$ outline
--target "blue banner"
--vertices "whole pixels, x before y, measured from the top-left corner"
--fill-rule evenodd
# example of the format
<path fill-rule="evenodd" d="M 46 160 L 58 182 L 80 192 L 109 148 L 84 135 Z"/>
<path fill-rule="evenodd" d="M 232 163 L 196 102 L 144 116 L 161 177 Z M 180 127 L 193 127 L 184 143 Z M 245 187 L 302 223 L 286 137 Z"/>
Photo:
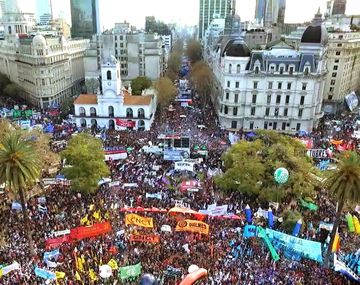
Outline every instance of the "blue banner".
<path fill-rule="evenodd" d="M 179 161 L 183 160 L 183 158 L 182 151 L 180 150 L 165 149 L 164 152 L 164 160 L 173 161 Z"/>
<path fill-rule="evenodd" d="M 257 226 L 251 225 L 246 225 L 244 228 L 243 237 L 246 238 L 256 237 L 258 233 L 257 230 Z"/>
<path fill-rule="evenodd" d="M 44 252 L 44 256 L 43 259 L 44 261 L 50 259 L 54 259 L 52 258 L 56 259 L 60 254 L 59 249 L 55 249 L 55 250 L 48 252 Z"/>
<path fill-rule="evenodd" d="M 284 255 L 288 258 L 298 260 L 302 258 L 305 258 L 317 261 L 317 262 L 321 263 L 323 262 L 322 255 L 321 243 L 319 242 L 312 241 L 299 238 L 280 232 L 272 230 L 267 228 L 266 233 L 277 249 L 284 251 Z"/>
<path fill-rule="evenodd" d="M 53 272 L 43 269 L 36 267 L 35 270 L 35 275 L 44 279 L 51 280 L 55 280 L 56 278 L 56 274 Z"/>

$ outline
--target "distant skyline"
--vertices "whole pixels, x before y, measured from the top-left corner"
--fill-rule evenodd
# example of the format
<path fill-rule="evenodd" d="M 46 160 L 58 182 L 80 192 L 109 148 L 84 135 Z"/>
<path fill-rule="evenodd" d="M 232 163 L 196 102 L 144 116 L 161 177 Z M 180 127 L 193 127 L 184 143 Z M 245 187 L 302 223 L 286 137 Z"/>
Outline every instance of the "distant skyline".
<path fill-rule="evenodd" d="M 145 16 L 155 16 L 156 19 L 169 23 L 173 22 L 185 25 L 197 25 L 199 14 L 199 0 L 133 0 L 129 1 L 121 0 L 99 0 L 100 4 L 100 26 L 102 30 L 113 28 L 114 23 L 126 21 L 138 28 L 145 28 Z M 324 14 L 327 0 L 287 0 L 285 18 L 285 22 L 292 23 L 300 23 L 311 20 L 319 7 L 323 15 Z M 240 15 L 242 21 L 250 21 L 254 19 L 255 13 L 255 6 L 256 0 L 237 0 L 236 5 L 236 12 Z M 64 16 L 68 22 L 71 22 L 70 7 L 70 0 L 52 0 L 55 17 Z M 356 15 L 360 14 L 360 0 L 347 0 L 347 5 L 346 14 L 352 15 Z M 17 0 L 21 7 L 23 6 L 35 12 L 35 6 L 36 0 Z M 6 0 L 11 2 L 16 0 Z"/>

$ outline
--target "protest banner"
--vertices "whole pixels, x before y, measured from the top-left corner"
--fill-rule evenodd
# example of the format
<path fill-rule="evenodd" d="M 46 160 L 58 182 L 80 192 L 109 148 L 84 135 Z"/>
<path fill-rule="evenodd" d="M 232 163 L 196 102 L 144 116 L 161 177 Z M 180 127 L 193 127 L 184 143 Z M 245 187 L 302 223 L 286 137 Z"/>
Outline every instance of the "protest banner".
<path fill-rule="evenodd" d="M 321 263 L 323 262 L 322 256 L 321 243 L 319 242 L 312 241 L 299 238 L 280 232 L 266 228 L 266 233 L 271 241 L 276 243 L 276 247 L 283 249 L 288 257 L 294 257 L 297 255 L 301 257 L 311 259 Z"/>
<path fill-rule="evenodd" d="M 57 231 L 52 233 L 54 237 L 63 236 L 61 235 L 66 235 L 70 234 L 70 229 L 66 229 L 68 230 Z"/>
<path fill-rule="evenodd" d="M 160 237 L 157 235 L 137 235 L 131 234 L 129 238 L 129 241 L 132 242 L 138 242 L 155 243 L 159 243 L 160 241 Z"/>
<path fill-rule="evenodd" d="M 162 200 L 162 193 L 146 193 L 146 198 L 151 198 L 155 199 Z"/>
<path fill-rule="evenodd" d="M 45 261 L 46 260 L 54 258 L 56 259 L 60 254 L 59 249 L 55 249 L 55 250 L 48 252 L 44 252 L 43 260 Z"/>
<path fill-rule="evenodd" d="M 20 270 L 20 264 L 15 261 L 15 262 L 12 263 L 12 264 L 5 266 L 0 269 L 0 277 L 6 275 L 11 272 L 15 270 Z"/>
<path fill-rule="evenodd" d="M 125 217 L 125 221 L 126 225 L 134 225 L 147 228 L 153 228 L 153 218 L 148 218 L 142 217 L 138 215 L 134 214 L 127 214 Z"/>
<path fill-rule="evenodd" d="M 248 238 L 255 237 L 258 235 L 257 226 L 251 225 L 245 225 L 243 235 L 244 238 Z"/>
<path fill-rule="evenodd" d="M 209 233 L 209 225 L 203 222 L 195 220 L 182 220 L 178 222 L 175 230 L 178 231 L 182 231 L 195 232 L 208 235 Z"/>
<path fill-rule="evenodd" d="M 141 272 L 141 263 L 137 263 L 139 264 L 123 267 L 121 267 L 118 276 L 118 278 L 122 280 L 127 279 L 132 277 L 136 277 L 140 276 Z"/>
<path fill-rule="evenodd" d="M 188 171 L 193 172 L 194 170 L 194 163 L 190 162 L 182 161 L 179 161 L 175 162 L 175 170 L 184 171 Z"/>
<path fill-rule="evenodd" d="M 36 267 L 35 270 L 35 275 L 44 279 L 49 280 L 55 280 L 56 278 L 56 274 L 54 272 L 48 271 L 48 270 Z"/>
<path fill-rule="evenodd" d="M 70 235 L 64 235 L 63 237 L 57 238 L 47 239 L 46 242 L 46 249 L 51 249 L 56 248 L 63 244 L 63 243 L 67 243 L 71 242 Z"/>
<path fill-rule="evenodd" d="M 70 230 L 70 235 L 71 239 L 78 240 L 84 239 L 85 238 L 94 237 L 100 235 L 105 234 L 111 231 L 112 229 L 110 222 L 105 222 L 101 223 L 97 223 L 90 226 L 78 227 Z"/>

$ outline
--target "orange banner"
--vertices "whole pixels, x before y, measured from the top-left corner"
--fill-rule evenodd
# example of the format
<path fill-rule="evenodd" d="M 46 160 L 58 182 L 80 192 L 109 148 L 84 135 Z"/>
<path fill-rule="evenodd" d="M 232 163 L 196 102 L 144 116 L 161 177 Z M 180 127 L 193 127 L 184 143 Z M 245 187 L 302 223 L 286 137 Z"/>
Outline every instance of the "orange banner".
<path fill-rule="evenodd" d="M 100 235 L 105 234 L 111 231 L 112 229 L 110 222 L 104 222 L 102 223 L 97 223 L 90 226 L 80 227 L 75 228 L 70 230 L 70 235 L 71 239 L 75 239 L 80 240 L 86 238 L 94 237 Z"/>
<path fill-rule="evenodd" d="M 203 222 L 195 220 L 182 220 L 178 222 L 175 230 L 178 231 L 184 231 L 195 232 L 208 235 L 209 233 L 209 225 Z"/>
<path fill-rule="evenodd" d="M 159 236 L 155 235 L 135 235 L 131 234 L 129 240 L 132 242 L 138 242 L 155 243 L 159 243 L 160 241 L 160 240 Z"/>
<path fill-rule="evenodd" d="M 142 217 L 138 215 L 134 214 L 127 214 L 125 217 L 125 221 L 126 225 L 136 225 L 142 227 L 149 228 L 153 228 L 153 218 Z"/>

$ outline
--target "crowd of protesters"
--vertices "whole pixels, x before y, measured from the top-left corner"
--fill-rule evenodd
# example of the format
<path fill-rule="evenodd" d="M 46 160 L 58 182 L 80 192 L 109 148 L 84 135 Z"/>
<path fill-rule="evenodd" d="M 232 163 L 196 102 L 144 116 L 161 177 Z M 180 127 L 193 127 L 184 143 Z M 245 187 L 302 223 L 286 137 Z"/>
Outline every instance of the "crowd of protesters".
<path fill-rule="evenodd" d="M 139 284 L 139 278 L 119 279 L 118 272 L 120 267 L 141 263 L 143 273 L 151 273 L 163 284 L 178 284 L 187 273 L 188 267 L 193 264 L 208 270 L 208 277 L 198 284 L 295 284 L 349 284 L 353 282 L 336 272 L 310 260 L 295 261 L 283 257 L 275 263 L 261 238 L 243 239 L 242 234 L 245 225 L 244 208 L 248 203 L 253 210 L 263 205 L 238 193 L 227 197 L 219 196 L 210 170 L 221 170 L 221 155 L 229 145 L 227 133 L 219 128 L 215 112 L 208 106 L 204 107 L 200 102 L 200 98 L 194 94 L 192 108 L 184 107 L 174 101 L 170 109 L 157 117 L 150 132 L 92 130 L 94 134 L 103 133 L 104 147 L 119 146 L 132 149 L 125 160 L 108 162 L 114 184 L 104 183 L 94 195 L 86 195 L 72 192 L 69 185 L 60 184 L 46 186 L 42 195 L 30 198 L 27 203 L 35 255 L 29 253 L 29 244 L 25 234 L 21 211 L 11 210 L 11 204 L 0 214 L 0 219 L 6 242 L 0 246 L 0 266 L 18 262 L 21 267 L 0 278 L 0 285 L 41 284 L 53 282 L 36 276 L 34 272 L 35 267 L 65 273 L 62 277 L 56 280 L 57 284 Z M 125 224 L 126 209 L 139 207 L 144 208 L 170 209 L 176 205 L 181 205 L 196 211 L 203 209 L 214 203 L 228 205 L 228 210 L 239 218 L 203 217 L 203 221 L 209 225 L 209 235 L 174 231 L 178 220 L 183 218 L 194 219 L 191 214 L 171 215 L 167 213 L 137 212 L 141 217 L 153 217 L 154 228 L 143 228 Z M 141 149 L 146 145 L 156 144 L 158 135 L 170 131 L 190 136 L 192 146 L 204 146 L 208 154 L 195 167 L 195 173 L 175 171 L 171 162 L 156 154 L 146 153 Z M 53 233 L 109 220 L 112 229 L 110 233 L 70 243 L 63 243 L 58 248 L 60 254 L 49 263 L 43 257 L 45 252 L 52 250 L 46 247 L 46 240 L 55 237 Z M 331 148 L 329 136 L 336 140 L 352 141 L 355 148 L 359 142 L 352 137 L 355 116 L 341 118 L 342 126 L 321 124 L 312 134 L 302 134 L 299 138 L 312 138 L 314 148 Z M 313 227 L 306 227 L 300 237 L 326 242 L 327 233 L 316 230 L 319 222 L 327 218 L 335 217 L 335 204 L 326 197 L 326 193 L 320 192 L 317 201 L 319 209 L 309 220 L 313 220 Z M 55 127 L 52 148 L 56 152 L 66 147 L 66 142 L 74 132 L 81 131 L 67 121 Z M 350 252 L 358 249 L 360 240 L 353 235 L 348 236 L 346 229 L 341 228 L 342 248 Z M 111 278 L 103 279 L 99 276 L 99 266 L 116 260 L 117 265 Z M 196 192 L 179 191 L 181 182 L 188 180 L 201 180 L 201 189 Z M 132 242 L 129 238 L 130 234 L 159 236 L 159 243 Z M 44 113 L 37 123 L 45 123 L 52 119 Z M 274 214 L 279 215 L 284 208 L 281 204 Z M 170 225 L 171 231 L 162 231 L 163 225 Z M 261 226 L 266 221 L 260 218 L 255 221 Z M 246 139 L 246 134 L 239 132 L 239 139 Z M 146 194 L 158 194 L 157 199 Z"/>

